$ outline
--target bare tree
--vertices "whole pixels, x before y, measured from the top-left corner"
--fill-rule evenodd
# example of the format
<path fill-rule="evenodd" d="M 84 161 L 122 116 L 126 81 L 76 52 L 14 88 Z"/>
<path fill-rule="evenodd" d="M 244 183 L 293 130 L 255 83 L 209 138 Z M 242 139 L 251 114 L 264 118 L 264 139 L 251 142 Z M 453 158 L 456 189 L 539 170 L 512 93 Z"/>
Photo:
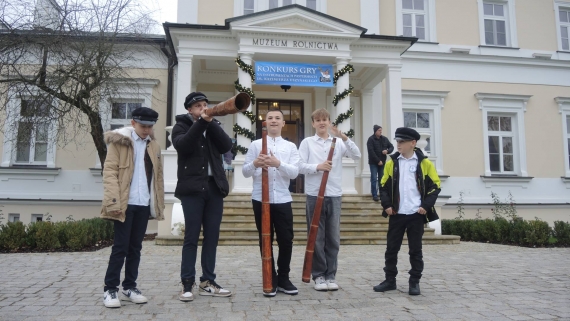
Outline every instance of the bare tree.
<path fill-rule="evenodd" d="M 150 61 L 147 57 L 161 55 L 159 47 L 164 44 L 164 38 L 151 34 L 160 26 L 150 18 L 150 14 L 141 3 L 129 0 L 0 0 L 0 112 L 0 117 L 5 117 L 1 128 L 4 133 L 13 133 L 15 147 L 33 143 L 38 154 L 46 151 L 44 145 L 47 139 L 54 139 L 59 146 L 68 144 L 87 134 L 91 136 L 102 165 L 105 159 L 107 151 L 103 138 L 104 129 L 102 120 L 103 106 L 109 107 L 109 98 L 128 87 L 130 91 L 139 91 L 134 73 L 142 67 L 143 61 Z M 50 138 L 47 134 L 48 129 L 58 134 Z M 17 101 L 20 108 L 14 108 Z"/>

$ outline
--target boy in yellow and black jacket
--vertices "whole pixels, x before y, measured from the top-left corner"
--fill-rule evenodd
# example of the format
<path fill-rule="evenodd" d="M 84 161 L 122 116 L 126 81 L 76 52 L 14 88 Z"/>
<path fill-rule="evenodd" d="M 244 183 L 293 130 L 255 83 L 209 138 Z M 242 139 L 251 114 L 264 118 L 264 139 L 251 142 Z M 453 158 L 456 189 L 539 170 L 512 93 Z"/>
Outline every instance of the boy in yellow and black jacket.
<path fill-rule="evenodd" d="M 410 128 L 401 127 L 396 130 L 398 153 L 391 155 L 384 169 L 384 175 L 381 181 L 380 198 L 383 209 L 382 216 L 390 217 L 384 270 L 387 279 L 373 288 L 377 293 L 396 289 L 397 258 L 405 231 L 407 234 L 411 267 L 409 282 L 409 295 L 420 295 L 419 281 L 422 275 L 423 268 L 422 239 L 424 231 L 424 223 L 439 219 L 434 206 L 441 189 L 439 177 L 433 164 L 415 145 L 420 138 L 419 132 Z"/>

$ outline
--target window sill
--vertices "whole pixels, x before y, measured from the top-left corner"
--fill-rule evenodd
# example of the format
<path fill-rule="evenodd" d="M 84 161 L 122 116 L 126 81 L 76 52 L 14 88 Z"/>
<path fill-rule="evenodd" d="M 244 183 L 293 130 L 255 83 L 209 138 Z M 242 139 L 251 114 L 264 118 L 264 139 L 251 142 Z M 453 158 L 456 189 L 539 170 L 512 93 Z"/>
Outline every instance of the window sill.
<path fill-rule="evenodd" d="M 39 177 L 36 179 L 46 179 L 51 182 L 54 181 L 55 177 L 61 172 L 61 168 L 49 168 L 45 166 L 31 165 L 16 165 L 8 167 L 0 167 L 0 180 L 7 181 L 11 179 L 34 179 L 34 176 Z"/>
<path fill-rule="evenodd" d="M 512 175 L 497 175 L 485 176 L 481 175 L 481 180 L 484 182 L 486 187 L 499 186 L 514 186 L 521 187 L 527 189 L 529 182 L 535 177 L 527 177 Z"/>
<path fill-rule="evenodd" d="M 90 172 L 92 175 L 93 176 L 102 176 L 102 168 L 89 168 Z"/>
<path fill-rule="evenodd" d="M 570 189 L 570 177 L 561 177 L 562 180 L 566 186 L 567 189 Z"/>
<path fill-rule="evenodd" d="M 570 51 L 560 50 L 556 51 L 558 53 L 566 53 L 570 54 Z"/>
<path fill-rule="evenodd" d="M 435 42 L 423 41 L 418 41 L 415 43 L 422 44 L 426 44 L 439 45 L 439 42 Z"/>
<path fill-rule="evenodd" d="M 444 182 L 451 176 L 447 175 L 438 175 L 440 179 L 441 182 Z"/>
<path fill-rule="evenodd" d="M 479 48 L 490 48 L 503 49 L 520 50 L 520 48 L 516 47 L 500 46 L 484 45 L 479 45 Z"/>

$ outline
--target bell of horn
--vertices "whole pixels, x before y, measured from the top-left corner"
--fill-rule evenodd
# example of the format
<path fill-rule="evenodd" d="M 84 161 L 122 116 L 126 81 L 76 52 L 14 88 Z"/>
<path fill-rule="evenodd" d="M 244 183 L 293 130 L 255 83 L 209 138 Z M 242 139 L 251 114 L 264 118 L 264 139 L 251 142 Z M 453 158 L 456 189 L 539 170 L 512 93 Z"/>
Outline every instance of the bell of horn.
<path fill-rule="evenodd" d="M 211 108 L 205 110 L 204 113 L 210 117 L 223 116 L 230 114 L 233 114 L 246 111 L 249 107 L 251 103 L 251 97 L 246 93 L 240 93 L 235 96 L 225 101 L 218 104 Z"/>

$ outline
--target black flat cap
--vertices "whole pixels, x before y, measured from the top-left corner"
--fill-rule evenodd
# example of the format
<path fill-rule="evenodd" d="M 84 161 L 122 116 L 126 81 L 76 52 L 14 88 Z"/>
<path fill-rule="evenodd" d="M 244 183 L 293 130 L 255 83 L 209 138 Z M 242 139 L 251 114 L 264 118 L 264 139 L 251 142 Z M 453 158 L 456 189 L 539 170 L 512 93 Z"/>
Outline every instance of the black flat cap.
<path fill-rule="evenodd" d="M 186 98 L 184 103 L 184 107 L 187 109 L 191 107 L 195 102 L 202 101 L 206 101 L 208 104 L 208 100 L 206 96 L 206 95 L 200 92 L 191 92 Z"/>
<path fill-rule="evenodd" d="M 157 112 L 150 108 L 146 107 L 139 107 L 132 111 L 132 119 L 141 124 L 146 125 L 154 125 L 157 121 L 159 115 Z"/>
<path fill-rule="evenodd" d="M 398 141 L 407 141 L 414 140 L 418 141 L 420 138 L 420 134 L 415 130 L 411 128 L 403 127 L 401 127 L 396 129 L 395 134 L 395 139 Z"/>

